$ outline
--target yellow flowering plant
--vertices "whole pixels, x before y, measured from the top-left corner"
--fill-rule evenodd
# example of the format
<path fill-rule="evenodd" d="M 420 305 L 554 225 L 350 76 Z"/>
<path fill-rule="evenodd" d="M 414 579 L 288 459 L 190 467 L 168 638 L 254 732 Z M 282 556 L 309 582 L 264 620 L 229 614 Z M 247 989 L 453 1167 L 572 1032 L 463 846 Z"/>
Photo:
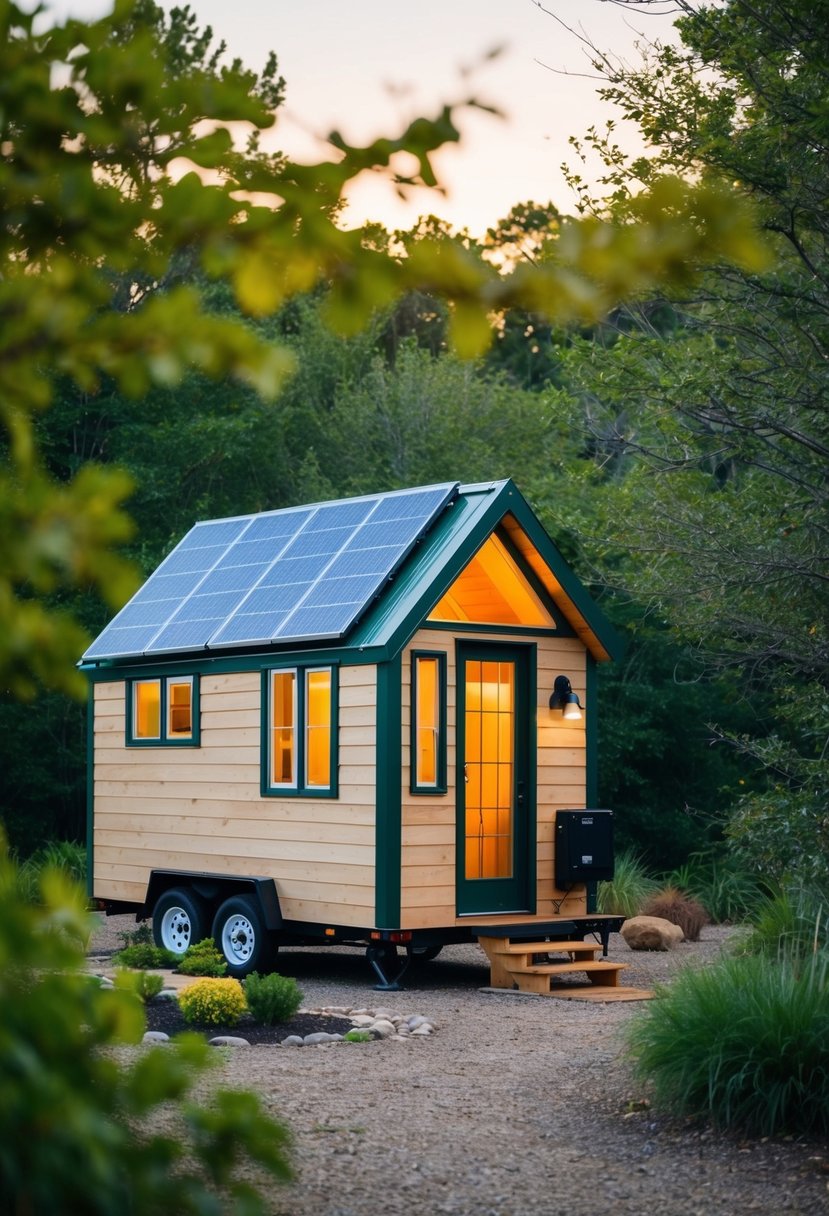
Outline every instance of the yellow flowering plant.
<path fill-rule="evenodd" d="M 231 978 L 204 978 L 181 990 L 178 995 L 178 1003 L 185 1020 L 191 1024 L 200 1024 L 210 1026 L 235 1026 L 248 1008 L 242 986 L 238 980 Z"/>

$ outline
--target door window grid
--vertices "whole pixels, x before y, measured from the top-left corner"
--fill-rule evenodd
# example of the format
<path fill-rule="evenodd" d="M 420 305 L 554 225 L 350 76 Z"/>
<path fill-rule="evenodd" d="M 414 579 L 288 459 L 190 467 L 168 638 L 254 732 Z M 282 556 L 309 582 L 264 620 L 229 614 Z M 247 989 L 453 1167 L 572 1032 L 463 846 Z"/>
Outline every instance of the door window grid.
<path fill-rule="evenodd" d="M 515 670 L 512 661 L 467 661 L 465 672 L 466 822 L 465 877 L 469 879 L 511 878 L 513 873 L 513 808 L 515 704 Z"/>

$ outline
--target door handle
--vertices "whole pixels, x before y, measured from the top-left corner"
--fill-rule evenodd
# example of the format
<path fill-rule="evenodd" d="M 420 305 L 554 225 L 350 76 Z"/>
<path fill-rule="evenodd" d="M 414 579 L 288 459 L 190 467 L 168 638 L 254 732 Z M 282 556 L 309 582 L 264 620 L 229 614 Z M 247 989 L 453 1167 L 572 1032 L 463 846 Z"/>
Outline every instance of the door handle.
<path fill-rule="evenodd" d="M 517 784 L 517 796 L 516 800 L 518 806 L 522 806 L 524 801 L 524 793 L 525 783 L 523 780 L 519 780 Z"/>

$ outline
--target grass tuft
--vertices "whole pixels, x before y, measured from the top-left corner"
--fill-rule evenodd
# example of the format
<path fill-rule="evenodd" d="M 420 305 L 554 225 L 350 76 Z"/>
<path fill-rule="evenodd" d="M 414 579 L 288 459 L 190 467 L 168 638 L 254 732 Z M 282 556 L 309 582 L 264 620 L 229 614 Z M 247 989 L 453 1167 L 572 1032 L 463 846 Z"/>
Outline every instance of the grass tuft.
<path fill-rule="evenodd" d="M 616 858 L 614 877 L 611 881 L 598 883 L 597 903 L 598 911 L 603 914 L 620 915 L 629 918 L 638 915 L 643 904 L 657 889 L 657 884 L 649 875 L 641 859 L 633 851 L 621 851 Z"/>

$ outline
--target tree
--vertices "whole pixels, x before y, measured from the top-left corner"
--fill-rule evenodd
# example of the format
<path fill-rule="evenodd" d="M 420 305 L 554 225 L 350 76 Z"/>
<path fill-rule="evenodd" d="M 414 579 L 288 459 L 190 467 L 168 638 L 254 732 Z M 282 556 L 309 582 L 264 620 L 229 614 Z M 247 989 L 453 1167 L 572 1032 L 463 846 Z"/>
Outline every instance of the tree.
<path fill-rule="evenodd" d="M 426 240 L 398 260 L 334 223 L 345 183 L 362 170 L 386 171 L 399 150 L 413 154 L 417 170 L 397 183 L 433 184 L 432 151 L 459 136 L 448 106 L 434 120 L 415 119 L 401 135 L 359 148 L 332 134 L 338 160 L 306 167 L 262 152 L 259 137 L 272 126 L 282 88 L 273 59 L 260 77 L 224 60 L 186 8 L 167 17 L 151 0 L 119 0 L 112 15 L 95 22 L 68 21 L 40 31 L 41 19 L 8 2 L 0 9 L 0 180 L 4 201 L 0 261 L 0 397 L 8 450 L 2 487 L 0 617 L 0 669 L 15 693 L 31 695 L 37 681 L 79 691 L 73 662 L 84 641 L 73 620 L 44 605 L 43 596 L 68 586 L 96 585 L 112 606 L 122 602 L 134 577 L 112 551 L 131 531 L 123 506 L 131 485 L 123 475 L 85 462 L 66 483 L 48 476 L 34 442 L 33 417 L 52 404 L 58 378 L 93 398 L 110 384 L 138 400 L 155 386 L 173 386 L 189 366 L 219 378 L 235 374 L 271 396 L 291 366 L 285 351 L 236 319 L 214 315 L 205 305 L 194 275 L 229 279 L 242 309 L 251 317 L 268 316 L 286 299 L 323 281 L 330 283 L 328 311 L 332 321 L 352 331 L 380 304 L 412 288 L 437 292 L 451 300 L 450 337 L 465 354 L 481 350 L 490 337 L 489 313 L 515 303 L 560 317 L 595 316 L 633 283 L 677 274 L 689 258 L 725 251 L 755 258 L 747 220 L 718 198 L 663 182 L 639 210 L 640 225 L 615 232 L 590 224 L 572 227 L 559 264 L 543 274 L 500 276 L 452 242 Z M 245 150 L 233 147 L 232 123 L 244 123 L 252 134 Z"/>
<path fill-rule="evenodd" d="M 716 5 L 678 0 L 680 46 L 652 46 L 641 68 L 629 68 L 594 50 L 594 62 L 607 81 L 601 92 L 638 125 L 651 146 L 651 158 L 627 162 L 610 134 L 587 136 L 607 164 L 608 207 L 624 215 L 640 186 L 668 170 L 705 181 L 732 181 L 757 207 L 775 253 L 774 266 L 760 274 L 723 266 L 707 273 L 695 291 L 672 294 L 673 328 L 663 337 L 636 323 L 609 344 L 574 349 L 566 374 L 590 429 L 595 458 L 605 470 L 604 513 L 609 552 L 632 551 L 623 580 L 657 615 L 667 616 L 707 669 L 733 668 L 756 709 L 755 742 L 721 728 L 745 765 L 765 768 L 772 789 L 738 805 L 739 841 L 752 862 L 765 866 L 769 847 L 751 848 L 776 816 L 792 826 L 800 816 L 816 846 L 825 836 L 824 768 L 829 727 L 826 692 L 829 681 L 828 517 L 829 281 L 825 272 L 829 247 L 829 65 L 824 50 L 828 5 L 789 0 L 769 6 L 738 0 Z M 584 210 L 602 208 L 582 195 Z M 805 698 L 809 713 L 795 709 Z"/>

